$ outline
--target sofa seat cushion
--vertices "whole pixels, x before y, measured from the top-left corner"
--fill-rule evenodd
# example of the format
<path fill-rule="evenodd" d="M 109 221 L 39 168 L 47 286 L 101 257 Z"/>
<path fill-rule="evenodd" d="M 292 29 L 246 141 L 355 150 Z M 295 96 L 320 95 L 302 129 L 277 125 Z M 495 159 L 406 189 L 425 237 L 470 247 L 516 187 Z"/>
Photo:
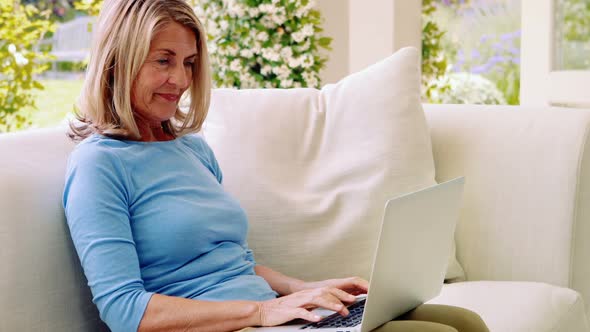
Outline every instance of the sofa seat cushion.
<path fill-rule="evenodd" d="M 527 331 L 544 332 L 570 331 L 575 332 L 589 331 L 586 315 L 582 298 L 576 291 L 543 283 L 529 282 L 476 281 L 472 282 L 461 282 L 450 284 L 445 284 L 440 295 L 427 303 L 452 305 L 469 309 L 479 314 L 489 327 L 491 332 L 523 332 Z"/>

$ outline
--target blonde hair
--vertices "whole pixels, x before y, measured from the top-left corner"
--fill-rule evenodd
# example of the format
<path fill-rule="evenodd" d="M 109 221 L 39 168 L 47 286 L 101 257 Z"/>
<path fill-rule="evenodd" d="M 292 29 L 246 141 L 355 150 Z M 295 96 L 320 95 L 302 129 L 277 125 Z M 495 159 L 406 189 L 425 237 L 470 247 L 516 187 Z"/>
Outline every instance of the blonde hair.
<path fill-rule="evenodd" d="M 94 133 L 122 139 L 128 138 L 137 139 L 141 138 L 133 113 L 131 101 L 132 86 L 148 54 L 151 42 L 156 33 L 169 23 L 176 22 L 194 31 L 196 39 L 197 55 L 193 70 L 193 78 L 188 91 L 191 101 L 186 113 L 177 108 L 173 118 L 162 123 L 164 130 L 176 137 L 189 133 L 200 131 L 209 107 L 211 88 L 209 62 L 206 45 L 206 35 L 202 26 L 191 7 L 183 0 L 105 0 L 97 22 L 93 28 L 95 29 L 89 62 L 83 87 L 76 106 L 76 121 L 70 122 L 70 137 L 75 140 L 81 140 Z"/>

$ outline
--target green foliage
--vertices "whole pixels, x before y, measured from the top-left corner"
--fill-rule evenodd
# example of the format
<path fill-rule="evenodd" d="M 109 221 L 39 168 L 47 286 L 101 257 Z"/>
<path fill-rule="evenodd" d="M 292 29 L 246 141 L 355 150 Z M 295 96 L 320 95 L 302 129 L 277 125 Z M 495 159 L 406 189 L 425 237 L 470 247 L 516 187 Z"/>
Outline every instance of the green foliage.
<path fill-rule="evenodd" d="M 54 29 L 53 23 L 46 19 L 37 19 L 42 16 L 47 17 L 49 13 L 43 13 L 31 5 L 22 6 L 19 1 L 7 0 L 0 0 L 0 129 L 0 133 L 28 127 L 31 123 L 29 118 L 22 110 L 26 107 L 36 107 L 32 93 L 33 89 L 43 89 L 43 85 L 34 79 L 34 75 L 45 71 L 49 65 L 45 62 L 51 57 L 45 52 L 34 51 L 35 46 L 45 33 Z"/>
<path fill-rule="evenodd" d="M 83 72 L 86 70 L 88 63 L 87 61 L 71 62 L 73 61 L 67 61 L 65 62 L 57 62 L 56 67 L 57 71 L 64 72 Z"/>
<path fill-rule="evenodd" d="M 449 73 L 435 83 L 437 84 L 450 87 L 440 95 L 435 95 L 434 98 L 441 103 L 448 104 L 507 104 L 503 94 L 492 81 L 480 75 L 462 72 L 457 73 Z M 436 89 L 433 93 L 439 93 Z"/>
<path fill-rule="evenodd" d="M 590 68 L 590 1 L 586 0 L 558 0 L 555 5 L 557 12 L 556 29 L 557 27 L 558 37 L 556 49 L 559 53 L 557 59 L 559 69 L 566 70 L 586 70 Z"/>
<path fill-rule="evenodd" d="M 441 1 L 439 0 L 423 0 L 422 3 L 422 71 L 422 97 L 425 102 L 438 103 L 442 101 L 437 97 L 443 95 L 451 88 L 443 78 L 448 73 L 450 66 L 449 60 L 454 56 L 453 49 L 445 48 L 444 39 L 447 33 L 433 17 L 438 8 L 437 4 Z M 467 5 L 470 1 L 452 0 L 445 0 L 446 6 L 456 9 Z"/>
<path fill-rule="evenodd" d="M 213 71 L 213 80 L 217 87 L 239 87 L 243 88 L 264 87 L 317 87 L 320 83 L 319 71 L 325 66 L 327 59 L 320 50 L 330 50 L 332 39 L 321 35 L 321 16 L 311 0 L 189 0 L 205 27 L 208 34 L 209 49 Z M 74 3 L 75 8 L 91 15 L 97 15 L 103 0 L 79 0 Z"/>
<path fill-rule="evenodd" d="M 47 80 L 40 81 L 44 85 L 44 90 L 36 90 L 33 92 L 35 100 L 39 106 L 39 110 L 28 107 L 23 110 L 24 113 L 29 113 L 32 124 L 32 128 L 40 128 L 59 125 L 61 123 L 63 124 L 65 120 L 74 109 L 74 105 L 81 91 L 83 83 L 83 77 L 81 74 L 78 78 Z"/>
<path fill-rule="evenodd" d="M 74 4 L 74 8 L 81 11 L 86 12 L 88 15 L 93 16 L 98 16 L 101 7 L 103 2 L 103 0 L 77 0 Z"/>
<path fill-rule="evenodd" d="M 422 20 L 423 24 L 422 29 L 422 97 L 424 101 L 433 102 L 437 102 L 435 96 L 443 94 L 449 89 L 449 86 L 444 84 L 440 85 L 436 83 L 445 75 L 448 65 L 448 59 L 441 45 L 441 40 L 445 33 L 435 21 L 431 20 L 431 16 L 436 10 L 434 0 L 423 0 L 422 5 Z"/>
<path fill-rule="evenodd" d="M 25 5 L 31 4 L 41 12 L 50 12 L 49 19 L 50 21 L 64 22 L 68 21 L 74 18 L 77 12 L 73 9 L 72 0 L 20 0 L 21 3 Z"/>
<path fill-rule="evenodd" d="M 520 77 L 520 1 L 510 0 L 482 1 L 464 1 L 438 0 L 434 3 L 436 8 L 431 11 L 430 19 L 445 32 L 438 41 L 441 51 L 449 64 L 445 74 L 437 79 L 432 79 L 428 82 L 433 88 L 428 100 L 432 102 L 441 102 L 450 100 L 461 101 L 468 103 L 487 102 L 501 102 L 511 104 L 519 104 Z M 503 94 L 503 98 L 489 98 L 468 93 L 466 88 L 458 89 L 462 82 L 470 82 L 461 75 L 453 74 L 468 73 L 476 77 L 472 80 L 478 80 L 480 76 L 490 81 L 494 87 L 494 92 L 497 88 Z M 450 88 L 445 83 L 456 82 L 454 86 Z M 481 89 L 491 84 L 480 84 Z"/>
<path fill-rule="evenodd" d="M 327 60 L 321 50 L 329 50 L 332 39 L 321 35 L 321 15 L 311 0 L 201 0 L 196 2 L 195 11 L 204 24 L 208 35 L 214 83 L 219 87 L 254 88 L 260 87 L 269 88 L 319 87 L 320 83 L 319 71 L 324 67 Z"/>
<path fill-rule="evenodd" d="M 559 0 L 556 5 L 557 9 L 560 10 L 563 20 L 564 39 L 572 41 L 582 41 L 586 42 L 590 41 L 590 1 L 584 0 Z"/>

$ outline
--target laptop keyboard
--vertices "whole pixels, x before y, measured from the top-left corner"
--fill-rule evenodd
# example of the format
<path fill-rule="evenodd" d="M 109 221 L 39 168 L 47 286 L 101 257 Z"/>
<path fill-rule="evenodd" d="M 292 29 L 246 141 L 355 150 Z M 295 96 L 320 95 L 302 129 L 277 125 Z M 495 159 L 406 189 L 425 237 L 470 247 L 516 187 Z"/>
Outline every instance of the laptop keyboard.
<path fill-rule="evenodd" d="M 362 318 L 365 305 L 366 299 L 357 302 L 348 307 L 349 315 L 345 317 L 341 316 L 339 313 L 335 313 L 325 318 L 318 322 L 307 324 L 301 327 L 300 329 L 309 329 L 330 328 L 349 327 L 353 327 L 361 323 Z"/>

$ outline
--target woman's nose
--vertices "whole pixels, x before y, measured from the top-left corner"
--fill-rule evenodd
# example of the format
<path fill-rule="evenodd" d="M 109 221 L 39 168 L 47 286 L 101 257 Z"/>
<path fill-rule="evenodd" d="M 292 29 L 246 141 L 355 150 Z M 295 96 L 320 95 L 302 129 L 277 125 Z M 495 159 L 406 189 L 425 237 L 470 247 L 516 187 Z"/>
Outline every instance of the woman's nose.
<path fill-rule="evenodd" d="M 183 65 L 179 65 L 181 66 L 175 66 L 170 75 L 169 79 L 169 83 L 173 84 L 181 88 L 185 88 L 188 85 L 189 81 L 189 74 Z"/>

